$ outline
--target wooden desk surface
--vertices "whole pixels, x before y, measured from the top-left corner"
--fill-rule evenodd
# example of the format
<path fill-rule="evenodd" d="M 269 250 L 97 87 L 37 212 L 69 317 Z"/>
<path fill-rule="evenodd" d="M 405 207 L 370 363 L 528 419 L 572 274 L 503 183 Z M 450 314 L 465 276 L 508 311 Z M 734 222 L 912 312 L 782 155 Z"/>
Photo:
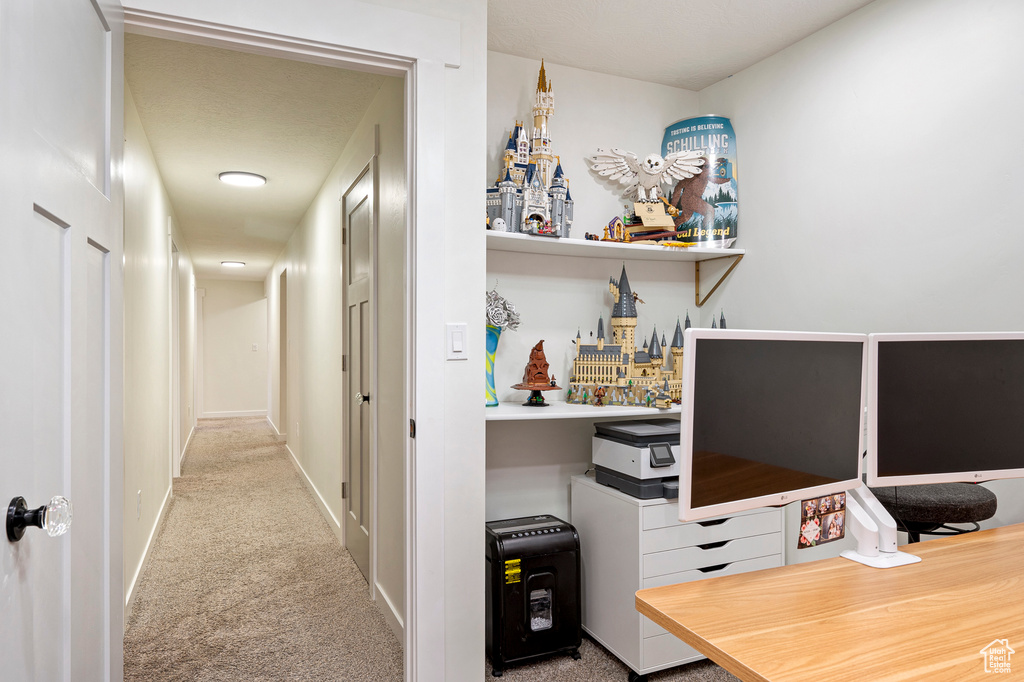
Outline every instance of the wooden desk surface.
<path fill-rule="evenodd" d="M 636 594 L 636 609 L 742 679 L 750 681 L 923 680 L 1024 679 L 1024 523 L 953 537 L 932 540 L 901 548 L 923 558 L 918 564 L 889 569 L 875 569 L 841 558 L 830 559 L 640 591 Z M 987 675 L 980 651 L 996 639 L 1006 639 L 1016 654 L 1010 656 L 1011 675 Z"/>

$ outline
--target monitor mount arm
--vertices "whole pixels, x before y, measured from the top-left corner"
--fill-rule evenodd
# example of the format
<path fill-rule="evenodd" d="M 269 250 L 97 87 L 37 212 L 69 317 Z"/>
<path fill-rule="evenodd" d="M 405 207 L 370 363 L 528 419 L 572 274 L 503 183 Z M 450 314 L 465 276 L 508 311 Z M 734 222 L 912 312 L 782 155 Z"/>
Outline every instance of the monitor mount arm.
<path fill-rule="evenodd" d="M 888 568 L 920 562 L 918 557 L 897 550 L 897 530 L 895 521 L 866 486 L 862 485 L 847 492 L 847 527 L 857 541 L 857 550 L 845 550 L 840 554 L 845 558 L 876 568 Z"/>

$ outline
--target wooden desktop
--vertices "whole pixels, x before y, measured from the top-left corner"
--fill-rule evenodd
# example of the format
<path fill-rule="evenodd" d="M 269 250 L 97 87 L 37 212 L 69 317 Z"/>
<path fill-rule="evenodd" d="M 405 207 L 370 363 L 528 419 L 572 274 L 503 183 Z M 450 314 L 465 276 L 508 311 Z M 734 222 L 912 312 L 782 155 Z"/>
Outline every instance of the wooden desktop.
<path fill-rule="evenodd" d="M 996 640 L 1006 640 L 1020 660 L 1010 659 L 1011 679 L 1024 675 L 1024 523 L 902 547 L 923 559 L 920 563 L 889 569 L 876 569 L 838 558 L 637 591 L 636 609 L 740 678 L 747 681 L 914 680 L 962 680 L 987 678 L 982 650 Z"/>

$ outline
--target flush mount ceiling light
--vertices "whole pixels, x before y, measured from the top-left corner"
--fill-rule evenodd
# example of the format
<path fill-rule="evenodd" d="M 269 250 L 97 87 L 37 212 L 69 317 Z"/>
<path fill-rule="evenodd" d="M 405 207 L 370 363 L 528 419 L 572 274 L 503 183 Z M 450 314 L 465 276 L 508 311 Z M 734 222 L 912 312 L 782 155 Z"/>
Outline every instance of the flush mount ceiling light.
<path fill-rule="evenodd" d="M 240 268 L 245 266 L 245 263 L 240 261 L 222 261 L 221 264 L 223 267 L 234 268 Z"/>
<path fill-rule="evenodd" d="M 264 185 L 267 181 L 265 177 L 254 173 L 242 171 L 227 171 L 219 174 L 219 179 L 228 184 L 245 187 L 255 187 Z"/>

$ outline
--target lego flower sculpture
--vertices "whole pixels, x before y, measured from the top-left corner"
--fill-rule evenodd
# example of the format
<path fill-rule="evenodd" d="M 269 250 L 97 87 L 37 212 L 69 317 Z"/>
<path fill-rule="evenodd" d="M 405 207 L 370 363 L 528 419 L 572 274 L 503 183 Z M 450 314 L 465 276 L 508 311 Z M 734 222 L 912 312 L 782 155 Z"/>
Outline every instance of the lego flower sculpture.
<path fill-rule="evenodd" d="M 520 322 L 520 318 L 513 304 L 502 297 L 494 290 L 487 292 L 486 313 L 487 317 L 486 338 L 486 406 L 497 406 L 498 402 L 494 382 L 494 361 L 499 338 L 503 329 L 507 328 L 513 331 L 517 330 Z"/>

